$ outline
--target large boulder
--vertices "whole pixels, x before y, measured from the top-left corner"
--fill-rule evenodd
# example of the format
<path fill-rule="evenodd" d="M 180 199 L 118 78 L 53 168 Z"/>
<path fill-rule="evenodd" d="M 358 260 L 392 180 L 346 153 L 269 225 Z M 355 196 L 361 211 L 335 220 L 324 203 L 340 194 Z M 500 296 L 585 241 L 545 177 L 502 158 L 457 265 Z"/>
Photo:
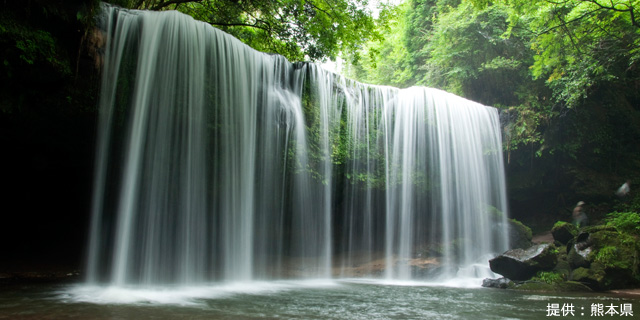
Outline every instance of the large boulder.
<path fill-rule="evenodd" d="M 507 278 L 514 280 L 528 280 L 538 272 L 552 270 L 556 265 L 558 257 L 558 251 L 553 244 L 539 244 L 526 249 L 522 249 L 518 248 L 510 250 L 499 256 L 489 261 L 490 267 L 493 272 L 500 274 Z"/>
<path fill-rule="evenodd" d="M 558 221 L 554 226 L 551 231 L 554 240 L 559 242 L 562 244 L 567 244 L 571 240 L 578 234 L 578 230 L 573 224 L 562 221 Z"/>
<path fill-rule="evenodd" d="M 514 219 L 510 219 L 508 222 L 508 227 L 510 246 L 511 249 L 519 248 L 524 249 L 531 247 L 532 243 L 532 230 L 528 227 L 520 222 Z"/>
<path fill-rule="evenodd" d="M 583 283 L 595 290 L 607 290 L 619 288 L 637 287 L 640 283 L 640 267 L 638 261 L 640 252 L 637 238 L 633 235 L 605 228 L 591 228 L 586 232 L 579 235 L 576 239 L 576 243 L 570 250 L 568 259 L 572 267 L 571 280 Z"/>

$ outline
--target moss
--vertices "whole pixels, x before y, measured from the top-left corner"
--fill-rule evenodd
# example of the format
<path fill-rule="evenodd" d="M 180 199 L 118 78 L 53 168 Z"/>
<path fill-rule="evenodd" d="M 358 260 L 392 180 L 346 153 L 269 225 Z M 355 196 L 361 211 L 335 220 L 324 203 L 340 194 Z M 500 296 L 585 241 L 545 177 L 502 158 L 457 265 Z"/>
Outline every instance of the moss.
<path fill-rule="evenodd" d="M 548 284 L 551 284 L 561 282 L 565 280 L 562 274 L 560 273 L 555 272 L 551 271 L 539 271 L 531 280 L 535 281 L 544 282 Z"/>
<path fill-rule="evenodd" d="M 580 281 L 585 279 L 589 277 L 589 269 L 587 268 L 581 267 L 574 270 L 573 271 L 571 277 L 574 281 Z"/>
<path fill-rule="evenodd" d="M 526 239 L 531 240 L 532 238 L 532 230 L 521 222 L 515 219 L 510 219 L 509 222 L 510 223 L 512 227 L 517 228 L 519 232 L 520 232 L 524 235 Z"/>
<path fill-rule="evenodd" d="M 497 222 L 502 221 L 503 217 L 504 217 L 504 213 L 500 210 L 494 206 L 490 205 L 486 205 L 485 208 L 485 213 L 488 214 L 491 219 Z"/>
<path fill-rule="evenodd" d="M 595 290 L 604 290 L 636 286 L 640 283 L 640 274 L 638 266 L 638 242 L 636 237 L 628 233 L 616 231 L 612 231 L 608 229 L 601 229 L 602 231 L 591 233 L 588 241 L 593 251 L 587 255 L 587 260 L 591 263 L 588 269 L 583 267 L 575 269 L 572 274 L 572 279 L 586 284 Z"/>
<path fill-rule="evenodd" d="M 622 232 L 626 232 L 635 234 L 640 236 L 640 215 L 636 212 L 613 212 L 608 214 L 607 219 L 606 226 L 613 227 Z"/>
<path fill-rule="evenodd" d="M 559 274 L 563 276 L 563 279 L 568 279 L 571 272 L 571 267 L 569 262 L 568 261 L 568 255 L 565 250 L 559 250 L 556 265 L 553 270 L 554 272 Z"/>
<path fill-rule="evenodd" d="M 537 268 L 541 268 L 544 270 L 552 270 L 557 265 L 558 259 L 559 251 L 555 245 L 550 244 L 546 249 L 542 251 L 540 255 L 537 257 L 531 267 Z"/>
<path fill-rule="evenodd" d="M 600 225 L 597 225 L 593 226 L 588 226 L 582 229 L 581 231 L 584 233 L 593 233 L 603 231 L 617 231 L 617 229 L 616 228 L 612 226 Z"/>
<path fill-rule="evenodd" d="M 611 246 L 607 246 L 600 249 L 595 255 L 594 260 L 601 263 L 606 266 L 615 267 L 620 266 L 624 266 L 619 259 L 619 252 L 618 248 Z"/>
<path fill-rule="evenodd" d="M 595 250 L 589 255 L 589 259 L 603 264 L 606 268 L 627 269 L 632 269 L 635 265 L 637 268 L 637 263 L 634 258 L 638 256 L 638 245 L 636 237 L 624 232 L 602 231 L 590 234 L 590 239 Z"/>
<path fill-rule="evenodd" d="M 563 221 L 557 221 L 554 225 L 551 231 L 553 238 L 557 241 L 562 244 L 566 244 L 578 234 L 578 230 L 573 224 Z"/>
<path fill-rule="evenodd" d="M 599 265 L 594 263 L 590 268 L 585 268 L 581 267 L 574 270 L 571 276 L 571 280 L 582 283 L 595 290 L 602 290 L 606 289 L 605 280 L 606 273 L 604 272 L 604 268 Z"/>
<path fill-rule="evenodd" d="M 532 233 L 531 229 L 519 221 L 515 219 L 509 219 L 509 236 L 511 244 L 511 248 L 521 248 L 525 249 L 531 246 Z"/>

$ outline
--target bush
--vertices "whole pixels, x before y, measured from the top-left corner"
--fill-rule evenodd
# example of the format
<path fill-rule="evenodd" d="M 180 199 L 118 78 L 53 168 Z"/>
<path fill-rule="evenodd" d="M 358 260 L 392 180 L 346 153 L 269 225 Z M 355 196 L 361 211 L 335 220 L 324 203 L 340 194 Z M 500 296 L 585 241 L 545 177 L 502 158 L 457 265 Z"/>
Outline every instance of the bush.
<path fill-rule="evenodd" d="M 612 212 L 607 215 L 606 222 L 607 226 L 615 227 L 619 231 L 632 233 L 640 235 L 640 215 L 636 212 Z"/>

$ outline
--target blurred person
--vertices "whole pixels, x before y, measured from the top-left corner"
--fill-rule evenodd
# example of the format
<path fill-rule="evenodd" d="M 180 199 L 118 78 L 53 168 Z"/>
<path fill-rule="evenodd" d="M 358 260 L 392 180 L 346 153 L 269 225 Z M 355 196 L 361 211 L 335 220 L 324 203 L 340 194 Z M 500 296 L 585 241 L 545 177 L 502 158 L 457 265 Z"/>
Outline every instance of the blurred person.
<path fill-rule="evenodd" d="M 573 210 L 572 217 L 573 215 L 573 221 L 574 225 L 579 228 L 588 224 L 588 218 L 585 212 L 583 207 L 585 203 L 583 201 L 579 201 L 576 206 Z"/>
<path fill-rule="evenodd" d="M 623 197 L 627 195 L 630 191 L 630 180 L 628 180 L 616 191 L 616 195 L 620 197 Z"/>

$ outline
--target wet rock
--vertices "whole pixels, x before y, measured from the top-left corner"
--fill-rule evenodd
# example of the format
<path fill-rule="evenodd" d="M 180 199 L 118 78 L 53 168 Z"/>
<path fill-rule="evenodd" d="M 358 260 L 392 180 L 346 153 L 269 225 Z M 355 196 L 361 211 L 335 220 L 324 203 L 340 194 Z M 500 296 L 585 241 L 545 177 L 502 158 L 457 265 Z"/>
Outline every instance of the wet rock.
<path fill-rule="evenodd" d="M 584 243 L 581 245 L 590 245 L 589 239 L 589 235 L 590 236 L 588 232 L 583 232 L 579 233 L 575 240 L 576 240 L 576 243 Z"/>
<path fill-rule="evenodd" d="M 559 242 L 562 244 L 566 244 L 578 234 L 577 228 L 572 224 L 567 222 L 559 221 L 554 226 L 551 231 L 553 236 L 554 240 Z"/>
<path fill-rule="evenodd" d="M 592 248 L 584 245 L 584 241 L 580 243 L 577 243 L 573 245 L 569 251 L 567 258 L 568 262 L 572 269 L 574 269 L 582 267 L 586 268 L 590 267 L 589 255 L 592 251 Z"/>
<path fill-rule="evenodd" d="M 503 278 L 493 279 L 487 278 L 483 280 L 482 287 L 505 289 L 514 286 L 514 283 L 509 279 L 502 277 Z"/>
<path fill-rule="evenodd" d="M 565 250 L 558 250 L 558 260 L 556 265 L 552 271 L 563 276 L 564 279 L 568 279 L 572 269 L 568 261 L 567 257 L 567 253 L 563 252 Z"/>
<path fill-rule="evenodd" d="M 552 270 L 556 265 L 558 257 L 558 252 L 555 246 L 551 244 L 540 244 L 531 247 L 525 250 L 519 248 L 510 250 L 499 256 L 489 261 L 490 267 L 493 272 L 500 274 L 507 278 L 514 280 L 526 280 L 532 277 L 539 271 L 543 271 Z"/>

